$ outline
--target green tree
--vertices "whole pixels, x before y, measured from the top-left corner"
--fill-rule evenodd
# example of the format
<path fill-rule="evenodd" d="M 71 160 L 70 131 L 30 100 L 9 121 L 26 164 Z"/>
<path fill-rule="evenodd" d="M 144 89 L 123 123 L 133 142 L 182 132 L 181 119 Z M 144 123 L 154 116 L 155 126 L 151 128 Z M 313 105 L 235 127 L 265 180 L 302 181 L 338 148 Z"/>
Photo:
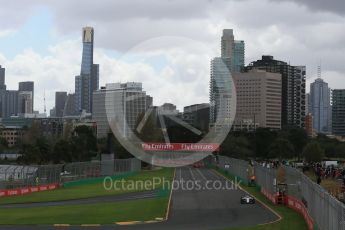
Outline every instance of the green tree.
<path fill-rule="evenodd" d="M 255 149 L 256 157 L 263 158 L 268 158 L 269 148 L 271 144 L 277 137 L 277 132 L 275 131 L 273 131 L 267 128 L 258 128 L 255 133 L 254 136 Z"/>
<path fill-rule="evenodd" d="M 289 140 L 282 138 L 278 138 L 270 145 L 269 150 L 269 157 L 272 158 L 279 158 L 279 160 L 282 160 L 283 158 L 288 159 L 294 156 L 294 148 L 292 144 L 291 144 Z"/>
<path fill-rule="evenodd" d="M 251 148 L 250 143 L 247 137 L 241 134 L 237 133 L 229 133 L 229 134 L 225 140 L 222 144 L 220 150 L 222 155 L 226 155 L 228 156 L 240 158 L 244 158 L 249 157 L 253 155 L 253 152 Z"/>
<path fill-rule="evenodd" d="M 32 122 L 31 126 L 26 130 L 22 140 L 23 145 L 24 144 L 31 144 L 35 143 L 37 139 L 43 136 L 42 132 L 38 123 L 38 122 L 33 121 L 35 122 Z"/>
<path fill-rule="evenodd" d="M 63 139 L 58 140 L 54 146 L 51 156 L 51 160 L 55 163 L 67 162 L 71 162 L 73 160 L 71 143 L 67 140 Z"/>
<path fill-rule="evenodd" d="M 0 140 L 0 152 L 2 152 L 6 149 L 8 148 L 8 143 L 6 139 L 1 137 Z"/>
<path fill-rule="evenodd" d="M 304 128 L 290 128 L 288 131 L 288 135 L 287 137 L 289 141 L 293 146 L 295 154 L 298 158 L 300 158 L 302 154 L 302 152 L 304 148 L 308 142 L 308 136 Z"/>
<path fill-rule="evenodd" d="M 345 158 L 345 143 L 338 143 L 335 149 L 336 153 L 335 157 L 336 156 L 337 157 Z"/>
<path fill-rule="evenodd" d="M 29 164 L 39 164 L 41 161 L 40 155 L 40 151 L 38 147 L 34 145 L 30 144 L 22 144 L 20 151 L 19 149 L 19 154 L 21 154 L 21 155 L 17 160 L 18 163 Z"/>
<path fill-rule="evenodd" d="M 90 127 L 86 126 L 79 126 L 74 129 L 73 135 L 71 139 L 72 148 L 73 155 L 73 159 L 79 161 L 84 161 L 91 160 L 91 158 L 97 155 L 97 139 L 93 131 Z"/>
<path fill-rule="evenodd" d="M 311 141 L 313 142 L 308 143 L 304 149 L 303 152 L 303 156 L 307 162 L 321 162 L 324 156 L 324 151 L 321 147 L 319 143 L 315 141 Z"/>

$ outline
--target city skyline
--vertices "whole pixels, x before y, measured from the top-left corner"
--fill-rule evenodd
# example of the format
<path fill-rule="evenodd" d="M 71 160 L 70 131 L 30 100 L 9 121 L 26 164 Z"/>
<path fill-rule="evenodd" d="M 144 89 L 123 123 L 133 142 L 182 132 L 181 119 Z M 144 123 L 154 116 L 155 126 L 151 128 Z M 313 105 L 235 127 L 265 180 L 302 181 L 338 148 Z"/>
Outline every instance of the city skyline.
<path fill-rule="evenodd" d="M 182 13 L 180 9 L 188 9 L 197 3 L 193 2 L 183 3 L 179 2 L 171 3 L 165 2 L 162 13 L 152 12 L 150 17 L 142 12 L 132 12 L 119 14 L 113 22 L 106 15 L 113 15 L 112 9 L 121 12 L 121 4 L 109 3 L 100 3 L 94 14 L 89 14 L 82 8 L 79 15 L 72 14 L 73 4 L 79 4 L 77 0 L 66 8 L 58 4 L 32 2 L 25 11 L 19 10 L 14 2 L 3 4 L 1 11 L 5 11 L 6 20 L 0 24 L 0 64 L 5 68 L 8 89 L 15 89 L 17 82 L 31 80 L 35 81 L 35 110 L 43 111 L 43 90 L 46 92 L 47 111 L 53 107 L 55 91 L 74 92 L 74 77 L 80 70 L 82 47 L 80 43 L 80 29 L 87 25 L 93 26 L 96 32 L 95 53 L 95 62 L 100 64 L 100 85 L 111 82 L 142 81 L 146 91 L 150 92 L 155 99 L 160 94 L 163 102 L 174 102 L 180 110 L 186 105 L 208 101 L 208 91 L 199 89 L 203 87 L 207 88 L 209 72 L 208 66 L 202 66 L 212 58 L 219 55 L 219 35 L 224 28 L 233 28 L 237 37 L 246 42 L 246 64 L 259 58 L 265 53 L 295 65 L 307 65 L 307 87 L 317 77 L 316 68 L 321 58 L 324 78 L 332 88 L 344 88 L 342 79 L 345 71 L 341 61 L 345 59 L 340 41 L 345 37 L 344 32 L 340 29 L 345 19 L 343 14 L 344 4 L 340 2 L 337 7 L 323 6 L 318 3 L 307 2 L 298 4 L 291 1 L 279 1 L 279 5 L 269 1 L 251 1 L 243 2 L 231 1 L 227 3 L 201 2 L 191 15 L 185 15 L 184 26 L 173 16 Z M 206 44 L 212 50 L 218 50 L 203 59 L 177 57 L 180 64 L 179 72 L 184 72 L 190 67 L 201 65 L 204 84 L 183 85 L 183 79 L 176 78 L 172 81 L 162 82 L 166 85 L 160 89 L 155 89 L 154 85 L 145 82 L 160 78 L 160 71 L 144 63 L 131 63 L 125 62 L 119 58 L 130 48 L 147 39 L 168 35 L 188 37 Z M 194 89 L 187 97 L 191 99 L 183 104 L 182 100 L 176 102 L 167 100 L 169 95 L 163 92 L 178 81 L 180 90 Z M 253 22 L 251 14 L 258 15 L 257 8 L 263 10 L 260 14 L 262 20 Z M 217 17 L 210 13 L 208 6 L 217 7 L 219 13 Z M 22 16 L 13 21 L 9 12 L 17 10 L 16 16 Z M 203 50 L 190 57 L 204 57 L 207 53 Z M 293 12 L 299 17 L 292 19 L 283 16 Z M 137 30 L 139 24 L 146 28 L 150 25 L 153 29 L 145 30 Z M 132 69 L 140 64 L 142 72 Z M 163 19 L 167 20 L 171 23 L 159 22 Z M 169 61 L 167 66 L 175 67 Z M 276 18 L 268 21 L 268 16 Z M 234 12 L 233 8 L 237 9 L 238 13 Z M 59 17 L 63 12 L 65 17 Z M 165 68 L 167 74 L 170 68 Z M 136 23 L 129 23 L 133 19 Z M 271 16 L 268 12 L 274 12 Z M 154 104 L 162 104 L 155 101 Z M 132 74 L 134 79 L 128 75 Z M 202 14 L 204 19 L 200 19 Z"/>

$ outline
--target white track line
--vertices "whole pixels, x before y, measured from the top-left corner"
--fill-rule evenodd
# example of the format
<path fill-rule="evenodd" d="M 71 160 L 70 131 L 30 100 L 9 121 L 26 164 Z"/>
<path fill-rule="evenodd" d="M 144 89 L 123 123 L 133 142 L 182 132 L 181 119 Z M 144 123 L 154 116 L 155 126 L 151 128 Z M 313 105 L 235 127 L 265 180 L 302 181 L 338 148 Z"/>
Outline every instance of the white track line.
<path fill-rule="evenodd" d="M 189 170 L 194 181 L 196 181 L 196 180 L 191 168 L 189 168 Z"/>
<path fill-rule="evenodd" d="M 198 173 L 202 176 L 202 177 L 206 182 L 208 180 L 203 174 L 200 169 L 196 169 Z"/>

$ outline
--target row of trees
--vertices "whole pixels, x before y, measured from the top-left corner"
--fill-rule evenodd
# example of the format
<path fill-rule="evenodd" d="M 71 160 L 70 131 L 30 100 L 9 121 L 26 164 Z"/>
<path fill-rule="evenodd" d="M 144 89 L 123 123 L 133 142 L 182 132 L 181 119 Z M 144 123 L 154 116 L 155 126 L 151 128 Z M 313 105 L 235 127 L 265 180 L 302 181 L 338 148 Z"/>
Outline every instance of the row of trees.
<path fill-rule="evenodd" d="M 47 136 L 43 134 L 38 125 L 33 124 L 24 135 L 18 151 L 21 156 L 17 159 L 17 163 L 26 164 L 35 164 L 56 163 L 78 161 L 87 161 L 97 156 L 98 150 L 97 140 L 92 130 L 86 126 L 78 126 L 68 135 L 58 138 L 54 136 Z"/>
<path fill-rule="evenodd" d="M 266 128 L 258 128 L 256 132 L 238 131 L 231 131 L 221 145 L 220 154 L 238 158 L 280 159 L 303 158 L 311 162 L 316 162 L 321 160 L 325 157 L 334 158 L 334 157 L 345 158 L 345 143 L 339 141 L 320 134 L 317 138 L 312 139 L 308 137 L 304 129 L 296 128 L 292 128 L 274 131 Z M 79 126 L 74 129 L 65 129 L 67 130 L 62 137 L 47 136 L 43 134 L 38 125 L 34 123 L 26 132 L 21 143 L 18 147 L 21 155 L 18 159 L 18 163 L 29 164 L 36 164 L 57 163 L 79 161 L 88 161 L 94 158 L 99 159 L 99 154 L 105 152 L 109 152 L 109 143 L 111 143 L 111 152 L 115 152 L 117 158 L 126 158 L 132 156 L 120 144 L 113 135 L 109 135 L 108 138 L 97 139 L 93 130 L 86 126 Z M 201 137 L 182 127 L 177 125 L 169 125 L 167 129 L 169 136 L 171 142 L 198 142 Z M 154 118 L 150 117 L 146 125 L 140 133 L 136 133 L 144 142 L 164 142 L 164 140 L 161 129 L 157 126 Z M 6 140 L 0 138 L 0 150 L 7 147 Z"/>
<path fill-rule="evenodd" d="M 264 128 L 259 128 L 254 132 L 238 131 L 230 132 L 226 139 L 221 146 L 220 154 L 241 158 L 245 157 L 267 159 L 290 159 L 294 158 L 301 159 L 303 158 L 308 161 L 313 162 L 321 161 L 325 157 L 340 157 L 345 158 L 345 143 L 339 142 L 338 140 L 329 138 L 324 135 L 319 135 L 315 140 L 308 137 L 304 129 L 298 128 L 292 128 L 275 131 Z"/>
<path fill-rule="evenodd" d="M 335 158 L 333 157 L 345 158 L 345 143 L 344 143 L 321 134 L 316 138 L 309 138 L 305 130 L 301 128 L 289 128 L 274 131 L 267 128 L 258 128 L 255 132 L 239 131 L 233 131 L 229 133 L 227 137 L 221 145 L 220 154 L 239 158 L 243 158 L 280 159 L 290 159 L 295 158 L 300 159 L 304 158 L 308 161 L 313 162 L 320 161 L 323 157 Z M 202 137 L 181 126 L 169 120 L 165 119 L 170 140 L 172 142 L 194 143 L 199 141 Z M 156 121 L 158 119 L 151 115 L 141 133 L 136 133 L 143 141 L 152 142 L 164 142 L 163 134 L 159 125 Z"/>

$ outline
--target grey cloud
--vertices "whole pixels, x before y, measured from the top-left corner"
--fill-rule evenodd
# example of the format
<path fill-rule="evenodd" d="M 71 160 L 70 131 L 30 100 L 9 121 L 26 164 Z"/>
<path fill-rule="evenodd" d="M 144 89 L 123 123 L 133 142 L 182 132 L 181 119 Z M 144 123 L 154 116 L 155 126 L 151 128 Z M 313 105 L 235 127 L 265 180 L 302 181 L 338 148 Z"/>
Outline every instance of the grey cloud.
<path fill-rule="evenodd" d="M 221 0 L 144 0 L 105 0 L 101 1 L 87 0 L 39 1 L 50 9 L 53 15 L 55 29 L 61 34 L 73 34 L 76 38 L 80 37 L 81 27 L 91 25 L 95 27 L 95 42 L 96 47 L 124 52 L 141 42 L 159 36 L 184 36 L 201 41 L 219 50 L 221 32 L 223 28 L 233 28 L 237 39 L 242 39 L 246 41 L 247 62 L 258 59 L 263 54 L 271 54 L 282 60 L 289 61 L 296 65 L 307 65 L 308 75 L 314 77 L 316 70 L 316 66 L 319 59 L 323 59 L 323 68 L 331 78 L 334 72 L 339 76 L 345 73 L 345 55 L 344 48 L 345 32 L 343 28 L 345 24 L 345 0 L 233 0 L 229 1 Z M 29 16 L 30 12 L 38 3 L 30 3 L 26 10 L 22 7 L 19 1 L 12 0 L 0 8 L 0 15 L 5 15 L 10 20 L 0 20 L 0 26 L 4 26 L 5 21 L 9 27 L 12 19 L 16 25 Z M 15 10 L 19 11 L 15 14 Z"/>
<path fill-rule="evenodd" d="M 309 8 L 310 10 L 314 11 L 326 11 L 331 12 L 342 15 L 345 15 L 345 1 L 343 0 L 269 0 L 274 2 L 279 1 L 286 1 L 293 2 L 300 5 L 303 5 Z"/>

